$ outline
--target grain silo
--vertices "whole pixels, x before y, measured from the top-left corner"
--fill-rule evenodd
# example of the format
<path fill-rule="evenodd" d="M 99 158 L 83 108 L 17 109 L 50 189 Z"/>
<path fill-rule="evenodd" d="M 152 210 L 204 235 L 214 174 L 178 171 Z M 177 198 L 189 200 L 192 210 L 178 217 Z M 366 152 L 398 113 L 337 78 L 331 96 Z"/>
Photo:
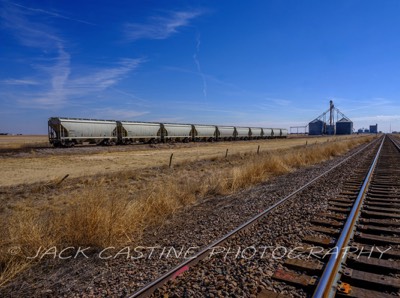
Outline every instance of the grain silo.
<path fill-rule="evenodd" d="M 336 122 L 336 134 L 339 135 L 347 135 L 352 134 L 353 130 L 353 122 L 349 119 L 347 117 L 343 117 L 343 118 Z"/>
<path fill-rule="evenodd" d="M 324 132 L 325 124 L 322 120 L 316 119 L 309 123 L 309 135 L 322 135 Z"/>

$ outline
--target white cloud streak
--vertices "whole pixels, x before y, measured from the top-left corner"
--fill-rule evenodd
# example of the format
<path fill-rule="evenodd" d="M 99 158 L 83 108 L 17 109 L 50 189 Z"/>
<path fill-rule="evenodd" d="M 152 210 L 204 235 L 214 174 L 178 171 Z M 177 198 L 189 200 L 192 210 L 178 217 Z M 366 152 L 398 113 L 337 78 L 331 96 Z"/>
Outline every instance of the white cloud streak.
<path fill-rule="evenodd" d="M 30 101 L 32 103 L 49 107 L 59 106 L 65 104 L 67 97 L 65 93 L 65 86 L 68 80 L 69 76 L 71 72 L 70 67 L 70 56 L 64 49 L 61 44 L 59 45 L 58 52 L 58 56 L 56 64 L 48 69 L 51 79 L 51 88 L 48 92 L 41 96 L 34 98 Z M 22 101 L 23 103 L 27 103 L 26 101 Z"/>
<path fill-rule="evenodd" d="M 129 92 L 127 92 L 118 88 L 112 87 L 109 88 L 121 94 L 125 95 L 134 99 L 142 103 L 148 103 L 148 100 L 142 98 L 137 96 L 136 95 Z"/>
<path fill-rule="evenodd" d="M 351 103 L 354 108 L 347 109 L 346 111 L 349 112 L 360 111 L 364 110 L 368 112 L 372 109 L 376 110 L 377 109 L 385 108 L 389 108 L 393 105 L 393 101 L 392 101 L 388 99 L 379 97 L 375 97 L 375 98 L 366 99 L 359 101 L 352 100 L 348 100 L 343 103 L 347 104 Z"/>
<path fill-rule="evenodd" d="M 350 120 L 357 121 L 368 121 L 372 123 L 372 124 L 376 122 L 387 122 L 396 121 L 400 121 L 400 115 L 375 115 L 377 116 L 373 116 L 355 117 Z"/>
<path fill-rule="evenodd" d="M 51 83 L 50 90 L 38 96 L 34 97 L 28 101 L 24 100 L 20 101 L 21 104 L 34 106 L 37 108 L 49 109 L 62 107 L 67 104 L 69 100 L 95 93 L 100 92 L 115 85 L 129 73 L 138 67 L 142 63 L 143 59 L 123 59 L 116 66 L 104 69 L 94 70 L 88 75 L 71 78 L 70 56 L 61 47 L 59 50 L 59 55 L 56 63 L 53 67 L 49 68 L 49 72 L 51 79 Z"/>
<path fill-rule="evenodd" d="M 75 99 L 94 93 L 102 91 L 115 85 L 121 80 L 130 72 L 137 68 L 145 60 L 141 58 L 136 59 L 128 58 L 122 59 L 115 65 L 109 67 L 94 69 L 96 68 L 90 68 L 86 75 L 74 76 L 71 61 L 71 57 L 65 46 L 66 42 L 59 38 L 54 29 L 37 19 L 37 14 L 47 13 L 55 17 L 63 17 L 60 15 L 39 9 L 34 9 L 13 3 L 6 3 L 0 15 L 4 27 L 13 33 L 13 34 L 22 45 L 34 48 L 38 48 L 46 53 L 47 57 L 44 62 L 47 64 L 36 65 L 37 72 L 34 78 L 41 77 L 35 81 L 16 78 L 0 81 L 0 84 L 9 85 L 35 85 L 36 90 L 31 90 L 29 97 L 24 95 L 20 92 L 20 98 L 16 101 L 25 107 L 48 109 L 60 108 L 69 104 Z"/>
<path fill-rule="evenodd" d="M 84 76 L 80 76 L 70 80 L 67 86 L 71 93 L 84 93 L 101 91 L 110 87 L 117 83 L 126 76 L 126 74 L 135 69 L 142 63 L 146 60 L 139 58 L 136 59 L 123 59 L 119 62 L 117 66 L 112 67 L 98 70 L 89 75 Z"/>
<path fill-rule="evenodd" d="M 137 23 L 129 23 L 125 25 L 125 30 L 126 36 L 129 41 L 135 41 L 141 39 L 166 39 L 172 35 L 178 32 L 180 28 L 188 26 L 191 20 L 201 15 L 203 13 L 199 11 L 181 11 L 177 12 L 172 12 L 165 16 L 154 16 L 148 19 L 147 23 L 143 24 Z"/>
<path fill-rule="evenodd" d="M 27 79 L 5 79 L 0 81 L 0 84 L 9 85 L 38 85 L 39 83 L 38 81 Z"/>
<path fill-rule="evenodd" d="M 9 5 L 3 5 L 0 15 L 2 20 L 3 27 L 11 31 L 17 40 L 23 45 L 29 47 L 44 49 L 51 49 L 56 48 L 58 44 L 63 43 L 62 39 L 58 37 L 55 33 L 53 28 L 44 24 L 37 22 L 30 21 L 27 17 L 28 15 L 32 17 L 32 15 L 23 11 L 17 7 L 13 7 Z"/>
<path fill-rule="evenodd" d="M 197 67 L 198 72 L 202 79 L 203 85 L 203 93 L 204 99 L 207 103 L 207 85 L 206 78 L 201 68 L 199 58 L 198 60 L 198 55 L 200 51 L 200 46 L 201 42 L 200 39 L 200 35 L 198 34 L 196 38 L 196 51 L 193 56 L 194 61 Z"/>
<path fill-rule="evenodd" d="M 135 118 L 149 113 L 147 112 L 142 112 L 136 111 L 129 109 L 124 109 L 104 108 L 94 109 L 94 113 L 96 117 L 101 118 L 116 119 L 120 120 L 133 121 L 134 119 Z"/>
<path fill-rule="evenodd" d="M 39 13 L 51 16 L 53 17 L 67 20 L 81 23 L 89 25 L 96 25 L 96 24 L 82 20 L 66 16 L 53 11 L 36 8 L 28 7 L 17 3 L 11 2 L 7 2 L 10 4 L 18 7 L 35 13 Z"/>

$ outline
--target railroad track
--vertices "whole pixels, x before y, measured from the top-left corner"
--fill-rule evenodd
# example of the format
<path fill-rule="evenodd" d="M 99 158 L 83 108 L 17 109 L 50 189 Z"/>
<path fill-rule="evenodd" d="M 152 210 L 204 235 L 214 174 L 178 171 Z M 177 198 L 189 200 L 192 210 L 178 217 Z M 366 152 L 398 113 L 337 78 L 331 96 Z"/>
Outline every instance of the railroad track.
<path fill-rule="evenodd" d="M 357 155 L 363 153 L 366 147 L 370 147 L 372 144 L 364 147 L 329 170 L 311 181 L 293 193 L 282 199 L 247 222 L 220 239 L 214 242 L 192 257 L 179 265 L 162 276 L 136 292 L 131 297 L 146 297 L 151 295 L 155 291 L 171 280 L 175 280 L 175 278 L 194 266 L 193 270 L 196 270 L 195 265 L 209 255 L 210 252 L 213 248 L 218 246 L 227 241 L 239 233 L 246 230 L 279 206 L 297 195 L 315 183 L 320 179 L 333 170 Z M 346 187 L 351 187 L 345 191 L 350 191 L 350 188 L 362 183 L 361 182 L 349 181 L 349 185 Z M 363 177 L 365 177 L 365 169 L 359 171 L 359 175 L 358 179 L 362 181 Z M 260 295 L 268 295 L 268 293 L 264 292 Z M 334 208 L 333 204 L 330 208 Z M 156 293 L 160 295 L 160 292 Z"/>
<path fill-rule="evenodd" d="M 300 258 L 286 258 L 283 268 L 277 269 L 273 276 L 276 280 L 302 288 L 312 297 L 392 297 L 400 295 L 400 169 L 400 146 L 388 136 L 382 142 L 371 166 L 365 172 L 361 171 L 349 178 L 339 197 L 329 201 L 328 211 L 313 220 L 311 228 L 316 235 L 303 237 L 303 245 L 298 251 Z M 277 297 L 277 294 L 270 291 L 264 291 L 258 296 L 263 297 Z"/>

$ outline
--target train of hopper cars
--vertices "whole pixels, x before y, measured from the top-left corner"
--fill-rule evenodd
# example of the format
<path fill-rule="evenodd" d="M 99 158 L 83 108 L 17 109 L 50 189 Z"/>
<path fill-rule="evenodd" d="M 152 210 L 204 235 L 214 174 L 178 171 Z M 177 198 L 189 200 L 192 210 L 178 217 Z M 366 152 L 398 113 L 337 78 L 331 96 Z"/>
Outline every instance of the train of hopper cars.
<path fill-rule="evenodd" d="M 184 124 L 122 121 L 51 117 L 48 121 L 48 130 L 49 142 L 55 147 L 69 147 L 79 144 L 87 143 L 103 145 L 117 145 L 138 143 L 179 142 L 183 142 L 235 140 L 268 139 L 266 138 L 286 138 L 288 134 L 287 129 L 279 128 L 244 127 L 195 124 Z"/>

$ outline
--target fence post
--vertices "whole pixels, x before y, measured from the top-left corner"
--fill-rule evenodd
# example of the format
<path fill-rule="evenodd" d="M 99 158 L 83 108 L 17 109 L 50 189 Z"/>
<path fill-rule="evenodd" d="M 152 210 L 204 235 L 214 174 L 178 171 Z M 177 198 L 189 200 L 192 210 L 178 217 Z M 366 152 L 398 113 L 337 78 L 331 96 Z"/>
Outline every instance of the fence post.
<path fill-rule="evenodd" d="M 172 153 L 170 157 L 169 164 L 169 168 L 171 168 L 172 163 L 173 153 Z"/>
<path fill-rule="evenodd" d="M 226 157 L 227 159 L 228 154 L 228 150 L 230 149 L 226 149 L 225 159 Z"/>
<path fill-rule="evenodd" d="M 259 154 L 260 149 L 260 145 L 258 145 L 257 154 Z"/>

